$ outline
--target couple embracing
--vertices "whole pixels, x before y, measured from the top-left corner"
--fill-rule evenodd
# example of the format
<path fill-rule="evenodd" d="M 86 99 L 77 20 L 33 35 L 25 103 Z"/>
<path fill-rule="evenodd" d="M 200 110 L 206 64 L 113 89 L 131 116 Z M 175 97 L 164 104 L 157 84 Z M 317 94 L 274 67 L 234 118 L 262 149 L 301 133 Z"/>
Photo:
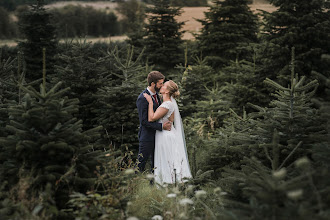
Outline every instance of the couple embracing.
<path fill-rule="evenodd" d="M 154 173 L 155 181 L 159 184 L 171 184 L 180 182 L 184 182 L 184 178 L 191 178 L 192 176 L 190 170 L 187 154 L 184 132 L 181 118 L 177 103 L 175 99 L 180 95 L 177 84 L 171 80 L 164 83 L 165 78 L 163 74 L 158 71 L 153 71 L 148 74 L 148 87 L 139 95 L 136 103 L 138 110 L 140 124 L 139 131 L 139 144 L 138 167 L 140 172 L 144 172 L 146 163 L 150 156 L 151 162 L 151 168 Z M 162 94 L 162 101 L 161 99 L 158 93 Z"/>

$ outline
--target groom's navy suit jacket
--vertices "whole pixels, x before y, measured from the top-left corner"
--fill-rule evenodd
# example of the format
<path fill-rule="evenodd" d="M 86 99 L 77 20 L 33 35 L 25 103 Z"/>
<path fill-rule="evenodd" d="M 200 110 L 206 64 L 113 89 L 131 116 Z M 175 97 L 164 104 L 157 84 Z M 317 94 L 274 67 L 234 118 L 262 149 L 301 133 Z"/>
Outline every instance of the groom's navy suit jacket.
<path fill-rule="evenodd" d="M 138 97 L 136 103 L 138 111 L 140 124 L 139 129 L 138 138 L 139 136 L 139 142 L 154 142 L 155 140 L 155 134 L 156 130 L 158 130 L 162 131 L 162 123 L 154 122 L 148 122 L 148 107 L 149 103 L 143 95 L 143 93 L 146 93 L 150 95 L 149 91 L 146 88 Z M 157 108 L 158 108 L 158 106 L 154 99 L 153 100 L 153 108 L 155 112 Z M 157 93 L 157 97 L 160 105 L 161 103 L 160 99 Z"/>

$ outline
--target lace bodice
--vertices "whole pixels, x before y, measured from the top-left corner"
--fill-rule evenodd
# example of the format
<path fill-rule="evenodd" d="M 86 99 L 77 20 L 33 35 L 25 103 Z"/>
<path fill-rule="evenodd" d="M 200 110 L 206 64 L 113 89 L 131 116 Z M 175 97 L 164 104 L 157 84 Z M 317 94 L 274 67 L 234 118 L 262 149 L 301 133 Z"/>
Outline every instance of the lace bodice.
<path fill-rule="evenodd" d="M 169 110 L 165 116 L 162 117 L 164 118 L 159 119 L 160 124 L 161 123 L 165 121 L 168 121 L 168 119 L 174 111 L 174 106 L 172 102 L 170 101 L 166 101 L 162 103 L 159 107 L 161 107 L 165 108 Z"/>

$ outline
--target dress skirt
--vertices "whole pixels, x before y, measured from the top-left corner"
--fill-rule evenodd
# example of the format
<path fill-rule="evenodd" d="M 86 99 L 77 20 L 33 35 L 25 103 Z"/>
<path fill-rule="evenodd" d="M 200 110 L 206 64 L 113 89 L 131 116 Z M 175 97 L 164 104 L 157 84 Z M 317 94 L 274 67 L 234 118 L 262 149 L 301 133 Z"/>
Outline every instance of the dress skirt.
<path fill-rule="evenodd" d="M 175 128 L 172 127 L 171 131 L 164 130 L 162 131 L 156 131 L 155 142 L 155 156 L 154 154 L 155 171 L 154 169 L 155 181 L 159 184 L 171 184 L 183 182 L 185 181 L 184 178 L 190 178 L 192 177 L 188 160 L 183 140 L 181 135 L 176 134 Z"/>

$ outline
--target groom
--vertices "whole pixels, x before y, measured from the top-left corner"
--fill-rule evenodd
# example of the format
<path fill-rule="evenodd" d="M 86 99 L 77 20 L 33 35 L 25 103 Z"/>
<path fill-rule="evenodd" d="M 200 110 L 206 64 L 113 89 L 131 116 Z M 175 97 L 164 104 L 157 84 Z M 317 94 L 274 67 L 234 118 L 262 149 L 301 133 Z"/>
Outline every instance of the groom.
<path fill-rule="evenodd" d="M 162 131 L 163 130 L 171 130 L 171 122 L 167 122 L 163 124 L 156 122 L 148 122 L 148 102 L 143 95 L 144 92 L 152 96 L 153 102 L 153 107 L 155 112 L 161 102 L 158 93 L 163 85 L 165 77 L 163 74 L 158 71 L 153 71 L 148 74 L 147 80 L 148 82 L 148 87 L 138 96 L 136 104 L 137 105 L 139 118 L 140 123 L 138 136 L 139 138 L 139 144 L 138 165 L 139 171 L 142 172 L 145 170 L 145 166 L 149 156 L 151 160 L 151 168 L 153 173 L 154 165 L 155 138 L 156 130 Z"/>

